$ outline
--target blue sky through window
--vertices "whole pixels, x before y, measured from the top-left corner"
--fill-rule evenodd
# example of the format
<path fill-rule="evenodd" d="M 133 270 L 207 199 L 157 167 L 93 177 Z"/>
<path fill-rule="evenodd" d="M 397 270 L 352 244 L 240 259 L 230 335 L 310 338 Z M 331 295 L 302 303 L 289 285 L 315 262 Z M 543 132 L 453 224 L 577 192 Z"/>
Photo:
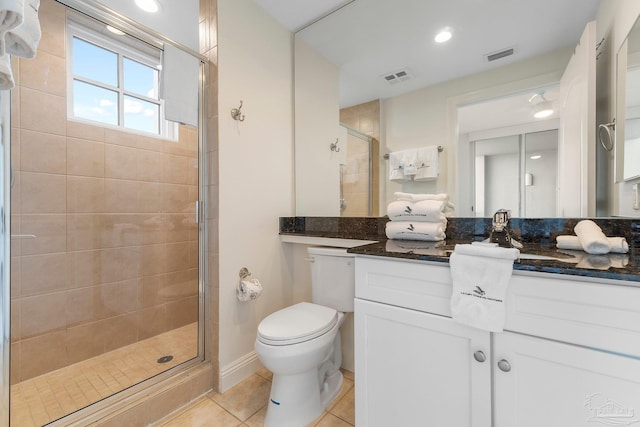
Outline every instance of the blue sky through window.
<path fill-rule="evenodd" d="M 122 94 L 122 90 L 159 101 L 159 70 L 73 36 L 73 113 L 75 117 L 160 135 L 160 105 L 136 97 Z M 118 60 L 122 61 L 123 82 L 118 83 Z M 92 80 L 113 89 L 104 88 L 91 83 Z M 124 122 L 119 124 L 119 109 Z"/>
<path fill-rule="evenodd" d="M 80 39 L 74 37 L 73 42 L 73 70 L 74 74 L 112 86 L 118 86 L 118 77 L 117 54 Z"/>
<path fill-rule="evenodd" d="M 141 95 L 158 100 L 158 70 L 125 57 L 123 60 L 124 73 L 124 88 L 126 91 Z"/>
<path fill-rule="evenodd" d="M 113 125 L 118 125 L 118 92 L 105 89 L 79 81 L 74 81 L 74 116 L 81 118 L 91 120 Z"/>

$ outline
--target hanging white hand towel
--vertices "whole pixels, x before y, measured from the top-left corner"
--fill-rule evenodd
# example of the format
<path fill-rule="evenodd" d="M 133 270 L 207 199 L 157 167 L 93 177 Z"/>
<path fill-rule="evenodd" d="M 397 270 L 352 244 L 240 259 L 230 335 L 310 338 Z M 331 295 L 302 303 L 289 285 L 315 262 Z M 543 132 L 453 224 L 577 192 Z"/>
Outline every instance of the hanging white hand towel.
<path fill-rule="evenodd" d="M 404 168 L 403 170 L 404 176 L 410 180 L 415 176 L 418 171 L 416 163 L 417 161 L 417 150 L 404 150 L 403 153 Z"/>
<path fill-rule="evenodd" d="M 6 49 L 9 54 L 31 59 L 35 57 L 41 36 L 41 30 L 38 16 L 38 12 L 40 5 L 40 0 L 26 0 L 24 8 L 24 22 L 15 28 L 7 32 L 5 37 Z"/>
<path fill-rule="evenodd" d="M 0 90 L 8 90 L 12 89 L 15 85 L 10 62 L 10 57 L 7 55 L 2 55 L 0 58 Z"/>
<path fill-rule="evenodd" d="M 0 0 L 0 56 L 5 55 L 6 51 L 5 38 L 6 33 L 23 23 L 24 17 L 24 0 Z"/>
<path fill-rule="evenodd" d="M 456 245 L 449 261 L 451 274 L 453 282 L 453 290 L 450 305 L 453 319 L 460 323 L 477 328 L 493 332 L 499 332 L 503 331 L 505 319 L 505 304 L 506 292 L 512 273 L 514 260 L 518 258 L 520 252 L 514 248 L 503 248 L 488 244 L 466 244 Z"/>
<path fill-rule="evenodd" d="M 414 181 L 431 181 L 438 178 L 439 170 L 439 154 L 438 147 L 434 145 L 417 149 L 417 162 L 416 160 L 417 171 L 414 177 Z"/>
<path fill-rule="evenodd" d="M 404 175 L 404 166 L 405 168 L 404 159 L 404 153 L 400 151 L 398 152 L 393 152 L 389 154 L 389 180 L 397 182 L 406 182 L 410 181 L 410 178 Z"/>

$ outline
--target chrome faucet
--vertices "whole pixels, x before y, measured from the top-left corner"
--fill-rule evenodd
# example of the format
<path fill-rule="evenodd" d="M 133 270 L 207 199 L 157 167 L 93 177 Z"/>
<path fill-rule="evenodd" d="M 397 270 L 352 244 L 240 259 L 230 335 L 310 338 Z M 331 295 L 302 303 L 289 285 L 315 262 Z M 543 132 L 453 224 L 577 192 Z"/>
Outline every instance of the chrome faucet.
<path fill-rule="evenodd" d="M 522 244 L 513 238 L 510 224 L 511 212 L 505 209 L 500 209 L 494 213 L 492 224 L 492 228 L 490 236 L 490 242 L 494 243 L 498 243 L 499 246 L 504 247 L 522 248 Z"/>

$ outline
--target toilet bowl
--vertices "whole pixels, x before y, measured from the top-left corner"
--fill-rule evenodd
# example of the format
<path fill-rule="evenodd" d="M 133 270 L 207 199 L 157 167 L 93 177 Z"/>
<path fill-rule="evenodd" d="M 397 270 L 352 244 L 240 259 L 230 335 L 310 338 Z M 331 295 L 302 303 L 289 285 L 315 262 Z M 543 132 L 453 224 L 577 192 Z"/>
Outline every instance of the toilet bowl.
<path fill-rule="evenodd" d="M 263 365 L 273 373 L 272 384 L 264 427 L 303 427 L 321 415 L 328 405 L 337 395 L 342 385 L 343 379 L 340 367 L 342 363 L 341 342 L 339 329 L 343 322 L 345 311 L 353 311 L 353 257 L 343 249 L 309 248 L 309 254 L 313 257 L 312 271 L 313 303 L 302 302 L 278 311 L 268 316 L 260 323 L 255 344 L 255 350 Z"/>

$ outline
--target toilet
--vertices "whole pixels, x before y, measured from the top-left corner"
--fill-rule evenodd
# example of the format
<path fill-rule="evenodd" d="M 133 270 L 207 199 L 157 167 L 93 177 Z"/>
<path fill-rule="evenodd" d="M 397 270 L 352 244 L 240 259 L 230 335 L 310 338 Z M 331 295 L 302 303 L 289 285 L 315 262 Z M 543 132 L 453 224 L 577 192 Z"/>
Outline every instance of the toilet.
<path fill-rule="evenodd" d="M 272 384 L 264 427 L 302 427 L 316 419 L 336 396 L 341 388 L 343 379 L 340 369 L 342 362 L 341 341 L 339 327 L 343 324 L 345 312 L 353 312 L 355 287 L 354 278 L 354 256 L 342 248 L 310 247 L 308 251 L 311 260 L 312 292 L 312 303 L 304 302 L 287 307 L 269 315 L 259 324 L 255 349 L 262 364 L 273 373 Z"/>

